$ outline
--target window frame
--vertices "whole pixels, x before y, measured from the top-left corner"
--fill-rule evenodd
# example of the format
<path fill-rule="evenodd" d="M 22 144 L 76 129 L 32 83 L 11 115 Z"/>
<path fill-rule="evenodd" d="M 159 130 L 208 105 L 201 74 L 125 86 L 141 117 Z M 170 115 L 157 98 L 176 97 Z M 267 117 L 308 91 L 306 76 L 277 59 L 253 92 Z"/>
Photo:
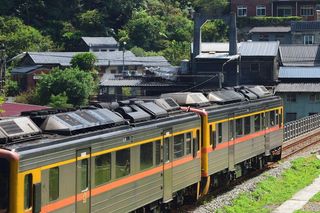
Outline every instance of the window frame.
<path fill-rule="evenodd" d="M 308 34 L 309 35 L 304 35 L 303 38 L 303 44 L 306 45 L 310 45 L 314 44 L 314 35 Z M 310 39 L 311 37 L 311 41 Z"/>
<path fill-rule="evenodd" d="M 292 13 L 292 7 L 290 6 L 278 6 L 277 9 L 277 16 L 282 17 L 286 17 L 294 15 Z M 290 10 L 290 14 L 285 14 L 287 13 L 283 12 L 283 16 L 280 16 L 279 14 L 279 10 L 284 10 L 282 11 Z"/>
<path fill-rule="evenodd" d="M 50 168 L 49 171 L 49 192 L 48 190 L 49 194 L 49 202 L 55 201 L 55 200 L 59 199 L 60 193 L 60 168 L 58 167 L 53 167 L 55 168 Z M 54 178 L 50 175 L 52 174 L 51 171 L 55 171 L 53 170 L 57 169 L 57 177 L 56 177 L 58 181 L 57 180 L 57 185 L 54 187 L 57 191 L 57 195 L 55 196 L 53 196 L 52 191 L 52 186 L 53 188 L 51 178 Z"/>
<path fill-rule="evenodd" d="M 296 94 L 294 93 L 287 93 L 286 96 L 286 101 L 291 103 L 295 103 L 297 99 Z"/>
<path fill-rule="evenodd" d="M 149 142 L 147 143 L 142 144 L 139 146 L 140 150 L 140 156 L 139 160 L 140 168 L 139 167 L 140 171 L 141 171 L 152 168 L 153 166 L 154 168 L 154 159 L 155 161 L 153 153 L 154 148 L 154 144 L 153 142 Z M 147 166 L 142 168 L 142 159 L 143 161 L 142 157 L 145 157 L 143 156 L 149 156 L 148 162 Z M 151 148 L 151 152 L 149 152 L 149 155 L 148 154 L 148 153 L 141 152 L 143 151 L 141 150 L 146 151 L 146 149 L 147 151 L 146 146 L 152 146 L 148 148 Z M 151 160 L 150 158 L 151 156 Z"/>
<path fill-rule="evenodd" d="M 319 103 L 320 101 L 320 94 L 318 93 L 313 93 L 309 95 L 309 101 L 312 103 Z"/>
<path fill-rule="evenodd" d="M 184 155 L 185 157 L 185 134 L 177 134 L 179 135 L 174 135 L 173 138 L 173 159 L 178 159 L 183 157 Z M 177 151 L 177 147 L 180 147 L 180 151 Z M 175 140 L 179 137 L 180 139 L 180 141 Z M 181 153 L 182 154 L 177 154 L 177 153 Z M 182 138 L 182 142 L 181 140 Z"/>
<path fill-rule="evenodd" d="M 131 148 L 126 148 L 126 149 L 122 149 L 115 152 L 115 168 L 116 170 L 115 175 L 116 179 L 118 179 L 124 177 L 125 177 L 131 174 L 132 171 L 131 166 Z M 127 158 L 125 165 L 118 165 L 119 162 L 117 161 L 119 160 L 118 157 L 119 156 L 123 157 L 123 155 L 118 154 L 118 153 L 126 151 L 127 150 L 128 150 L 129 154 L 129 162 Z M 125 167 L 124 169 L 125 173 L 123 175 L 119 175 L 118 171 L 119 171 L 121 170 L 117 168 L 119 167 Z"/>
<path fill-rule="evenodd" d="M 314 7 L 311 5 L 302 5 L 300 8 L 300 16 L 314 16 Z"/>
<path fill-rule="evenodd" d="M 112 180 L 112 162 L 113 164 L 112 159 L 112 153 L 105 153 L 107 154 L 103 154 L 95 157 L 94 162 L 95 179 L 94 182 L 95 186 L 99 186 L 109 182 Z M 98 183 L 97 180 L 97 172 L 98 174 L 97 166 L 98 168 L 97 164 L 97 160 L 100 158 L 101 158 L 105 156 L 109 156 L 110 162 L 109 161 L 110 171 L 109 178 L 104 179 L 103 181 Z M 103 166 L 103 162 L 102 165 L 100 166 Z M 107 175 L 106 177 L 108 177 Z"/>
<path fill-rule="evenodd" d="M 266 16 L 266 6 L 264 5 L 257 5 L 256 8 L 256 16 Z M 264 11 L 264 13 L 259 14 L 259 12 L 261 12 Z"/>
<path fill-rule="evenodd" d="M 27 210 L 32 208 L 32 194 L 33 188 L 32 190 L 33 182 L 33 177 L 32 173 L 28 173 L 30 174 L 26 174 L 24 178 L 24 209 Z"/>
<path fill-rule="evenodd" d="M 240 17 L 246 17 L 247 15 L 247 6 L 240 5 L 238 6 L 237 7 L 237 16 Z"/>

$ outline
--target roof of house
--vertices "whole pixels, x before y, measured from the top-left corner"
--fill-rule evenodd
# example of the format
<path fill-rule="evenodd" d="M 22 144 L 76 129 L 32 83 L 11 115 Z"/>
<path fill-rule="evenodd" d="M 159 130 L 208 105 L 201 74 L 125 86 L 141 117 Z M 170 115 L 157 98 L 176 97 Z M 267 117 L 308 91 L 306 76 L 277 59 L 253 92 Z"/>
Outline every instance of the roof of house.
<path fill-rule="evenodd" d="M 229 43 L 227 42 L 202 42 L 201 45 L 201 52 L 205 53 L 206 52 L 228 52 L 229 50 Z M 192 47 L 193 49 L 193 46 Z"/>
<path fill-rule="evenodd" d="M 118 46 L 118 44 L 116 40 L 112 37 L 82 37 L 82 40 L 90 47 L 95 47 L 112 46 Z"/>
<path fill-rule="evenodd" d="M 281 45 L 280 48 L 280 54 L 281 60 L 284 66 L 311 66 L 320 65 L 320 56 L 319 45 L 295 45 L 289 44 L 291 45 Z"/>
<path fill-rule="evenodd" d="M 238 52 L 242 56 L 276 56 L 278 53 L 280 41 L 264 41 L 254 42 L 248 41 L 250 42 L 241 42 L 239 47 Z"/>
<path fill-rule="evenodd" d="M 295 22 L 291 22 L 291 30 L 292 32 L 301 31 L 320 31 L 320 22 L 318 21 L 299 21 Z"/>
<path fill-rule="evenodd" d="M 24 111 L 29 111 L 46 109 L 50 108 L 50 107 L 35 105 L 26 104 L 18 103 L 5 103 L 0 106 L 0 108 L 5 111 L 1 113 L 0 112 L 0 117 L 5 117 L 18 116 Z"/>
<path fill-rule="evenodd" d="M 291 31 L 291 27 L 281 26 L 269 26 L 265 27 L 254 27 L 248 32 L 251 33 L 286 33 Z"/>
<path fill-rule="evenodd" d="M 275 89 L 275 92 L 318 92 L 319 94 L 320 90 L 320 83 L 281 83 L 277 85 Z"/>
<path fill-rule="evenodd" d="M 279 78 L 281 79 L 288 78 L 320 78 L 320 67 L 280 67 L 279 72 Z"/>
<path fill-rule="evenodd" d="M 35 65 L 31 66 L 28 66 L 16 67 L 11 70 L 11 74 L 20 74 L 24 73 L 23 74 L 31 72 L 35 70 L 37 70 L 37 69 L 42 67 L 42 65 Z"/>
<path fill-rule="evenodd" d="M 171 86 L 174 84 L 170 83 L 154 82 L 146 82 L 141 79 L 122 79 L 118 80 L 114 79 L 105 79 L 104 81 L 100 82 L 100 86 L 105 86 L 120 87 L 124 86 L 137 87 L 164 87 Z"/>
<path fill-rule="evenodd" d="M 135 58 L 137 62 L 141 62 L 145 67 L 164 67 L 173 66 L 162 56 L 148 56 L 146 57 L 137 57 Z"/>
<path fill-rule="evenodd" d="M 82 52 L 28 52 L 27 55 L 29 55 L 34 64 L 38 64 L 42 65 L 49 64 L 55 64 L 63 66 L 70 66 L 70 62 L 73 56 Z M 123 64 L 123 51 L 112 51 L 110 52 L 92 52 L 97 58 L 96 66 L 107 66 L 109 65 L 118 66 Z M 137 61 L 134 54 L 130 51 L 125 51 L 124 56 L 124 64 L 127 65 L 142 65 L 142 63 Z"/>

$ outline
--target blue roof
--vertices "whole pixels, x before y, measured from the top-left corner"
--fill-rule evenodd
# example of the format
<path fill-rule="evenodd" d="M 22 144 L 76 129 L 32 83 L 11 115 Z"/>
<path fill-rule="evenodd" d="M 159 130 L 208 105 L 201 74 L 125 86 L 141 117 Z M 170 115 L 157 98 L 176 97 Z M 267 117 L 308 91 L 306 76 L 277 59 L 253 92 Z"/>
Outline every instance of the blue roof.
<path fill-rule="evenodd" d="M 24 73 L 28 73 L 41 67 L 43 66 L 41 65 L 33 65 L 35 66 L 30 66 L 16 67 L 12 69 L 11 73 L 13 74 Z"/>
<path fill-rule="evenodd" d="M 279 72 L 279 78 L 320 78 L 320 67 L 280 67 Z"/>

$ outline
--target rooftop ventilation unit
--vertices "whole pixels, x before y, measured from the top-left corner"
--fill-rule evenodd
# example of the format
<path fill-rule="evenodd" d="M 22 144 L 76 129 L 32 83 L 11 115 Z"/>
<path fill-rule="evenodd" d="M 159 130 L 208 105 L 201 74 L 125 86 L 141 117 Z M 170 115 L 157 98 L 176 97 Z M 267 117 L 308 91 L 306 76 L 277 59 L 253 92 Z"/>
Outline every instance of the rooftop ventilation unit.
<path fill-rule="evenodd" d="M 176 110 L 180 109 L 179 103 L 178 105 L 172 98 L 168 97 L 169 98 L 164 98 L 156 99 L 155 98 L 154 103 L 166 110 L 167 112 Z"/>
<path fill-rule="evenodd" d="M 240 102 L 245 100 L 245 97 L 241 94 L 237 92 L 232 89 L 223 89 L 223 90 L 211 92 L 208 94 L 208 98 L 210 102 L 213 102 L 219 104 L 225 104 L 229 103 Z"/>
<path fill-rule="evenodd" d="M 175 101 L 180 105 L 189 106 L 205 106 L 210 105 L 210 103 L 208 99 L 201 93 L 195 93 L 187 92 L 185 93 L 171 93 L 163 94 L 162 93 L 161 98 L 171 98 Z"/>
<path fill-rule="evenodd" d="M 247 86 L 247 89 L 251 92 L 258 96 L 258 98 L 261 98 L 271 96 L 272 94 L 271 92 L 267 90 L 264 86 L 258 85 L 256 86 Z"/>
<path fill-rule="evenodd" d="M 159 118 L 168 116 L 168 114 L 166 110 L 160 107 L 154 103 L 152 102 L 143 102 L 141 103 L 137 103 L 137 107 L 138 106 L 150 114 L 151 114 L 152 118 Z"/>
<path fill-rule="evenodd" d="M 41 130 L 27 117 L 20 117 L 18 118 L 14 118 L 2 120 L 0 120 L 0 143 L 20 142 L 23 141 L 30 140 L 36 138 L 40 138 L 41 136 Z"/>
<path fill-rule="evenodd" d="M 134 123 L 149 120 L 151 119 L 151 115 L 146 112 L 137 106 L 138 105 L 130 104 L 132 105 L 122 106 L 114 110 L 119 113 L 126 119 L 130 120 L 131 123 Z M 123 105 L 125 104 L 123 103 L 122 103 Z"/>
<path fill-rule="evenodd" d="M 95 109 L 93 110 L 80 110 L 72 112 L 62 113 L 47 116 L 47 117 L 41 126 L 41 129 L 48 132 L 52 132 L 60 134 L 71 134 L 77 131 L 83 131 L 90 128 L 98 128 L 103 126 L 124 124 L 124 119 L 107 109 Z"/>

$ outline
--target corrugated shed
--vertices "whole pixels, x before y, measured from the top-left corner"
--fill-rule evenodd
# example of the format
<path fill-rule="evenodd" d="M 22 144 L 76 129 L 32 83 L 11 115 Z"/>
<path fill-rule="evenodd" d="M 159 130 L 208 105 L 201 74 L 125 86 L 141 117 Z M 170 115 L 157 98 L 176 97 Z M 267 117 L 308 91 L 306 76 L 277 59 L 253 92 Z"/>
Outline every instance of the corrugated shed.
<path fill-rule="evenodd" d="M 254 27 L 248 32 L 251 33 L 286 33 L 291 31 L 291 28 L 290 27 L 282 26 L 269 26 L 267 27 Z"/>
<path fill-rule="evenodd" d="M 95 47 L 108 46 L 112 46 L 117 47 L 118 45 L 117 41 L 112 37 L 82 37 L 82 40 L 90 47 Z"/>
<path fill-rule="evenodd" d="M 275 92 L 320 92 L 320 83 L 281 83 L 277 85 L 275 89 Z"/>
<path fill-rule="evenodd" d="M 281 45 L 280 48 L 280 54 L 281 60 L 284 66 L 311 66 L 320 65 L 320 58 L 319 45 Z"/>
<path fill-rule="evenodd" d="M 275 56 L 278 54 L 279 46 L 279 41 L 269 41 L 267 42 L 242 42 L 241 41 L 238 53 L 239 52 L 241 56 Z"/>
<path fill-rule="evenodd" d="M 320 31 L 320 22 L 318 21 L 300 21 L 296 22 L 291 22 L 291 30 L 292 32 L 303 31 Z"/>
<path fill-rule="evenodd" d="M 279 76 L 280 80 L 282 78 L 320 78 L 320 67 L 280 67 L 279 72 Z"/>

